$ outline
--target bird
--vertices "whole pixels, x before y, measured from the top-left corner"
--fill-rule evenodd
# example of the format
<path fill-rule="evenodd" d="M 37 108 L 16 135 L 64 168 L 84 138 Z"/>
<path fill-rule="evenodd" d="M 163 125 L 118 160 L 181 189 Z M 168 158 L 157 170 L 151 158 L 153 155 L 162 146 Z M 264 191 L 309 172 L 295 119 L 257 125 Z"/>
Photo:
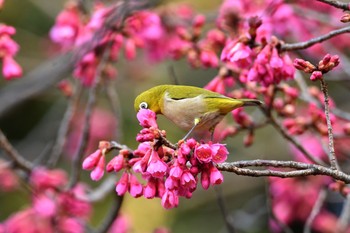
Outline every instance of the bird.
<path fill-rule="evenodd" d="M 158 85 L 147 90 L 138 95 L 135 99 L 134 104 L 135 111 L 137 112 L 141 109 L 147 109 L 151 110 L 157 114 L 161 114 L 170 120 L 183 130 L 188 130 L 188 132 L 184 138 L 185 139 L 193 132 L 201 133 L 202 132 L 210 132 L 212 136 L 216 126 L 228 113 L 237 108 L 245 106 L 262 106 L 263 102 L 256 99 L 239 99 L 231 98 L 215 92 L 198 87 L 182 85 Z"/>

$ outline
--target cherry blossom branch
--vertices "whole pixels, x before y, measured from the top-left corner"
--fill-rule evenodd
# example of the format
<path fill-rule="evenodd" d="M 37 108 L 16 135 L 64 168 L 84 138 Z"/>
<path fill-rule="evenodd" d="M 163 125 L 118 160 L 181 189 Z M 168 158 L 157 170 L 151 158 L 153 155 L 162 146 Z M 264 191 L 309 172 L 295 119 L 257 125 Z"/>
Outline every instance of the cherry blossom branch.
<path fill-rule="evenodd" d="M 242 175 L 255 177 L 270 176 L 274 176 L 284 178 L 305 176 L 314 175 L 325 175 L 344 182 L 346 183 L 350 183 L 350 175 L 347 174 L 341 171 L 332 169 L 324 166 L 314 164 L 310 164 L 293 161 L 264 160 L 258 160 L 239 161 L 235 162 L 217 164 L 217 168 L 222 171 L 226 171 L 235 173 L 238 175 Z M 267 167 L 280 168 L 297 169 L 297 170 L 288 171 L 270 170 L 272 169 L 260 170 L 256 170 L 245 168 L 246 167 L 253 167 Z"/>
<path fill-rule="evenodd" d="M 110 176 L 104 180 L 103 181 L 101 184 L 89 193 L 86 196 L 84 200 L 90 202 L 95 202 L 99 201 L 103 199 L 112 192 L 115 188 L 115 176 Z"/>
<path fill-rule="evenodd" d="M 346 200 L 343 206 L 343 208 L 340 216 L 338 219 L 337 225 L 336 226 L 337 232 L 341 233 L 345 233 L 349 224 L 350 216 L 350 194 L 348 194 L 346 198 Z"/>
<path fill-rule="evenodd" d="M 115 89 L 115 88 L 109 80 L 105 85 L 107 98 L 108 100 L 113 113 L 115 114 L 117 124 L 120 124 L 122 121 L 122 111 L 119 99 L 119 97 Z M 115 137 L 118 141 L 119 140 L 123 137 L 122 132 L 122 130 L 118 130 L 118 126 L 115 131 Z"/>
<path fill-rule="evenodd" d="M 259 106 L 259 107 L 262 112 L 266 117 L 271 125 L 288 141 L 292 144 L 301 152 L 311 161 L 317 164 L 324 165 L 326 165 L 323 161 L 311 155 L 301 144 L 284 129 L 277 121 L 273 115 L 269 111 L 269 109 L 264 106 Z M 236 79 L 238 84 L 242 86 L 243 87 L 242 83 L 237 79 Z"/>
<path fill-rule="evenodd" d="M 329 153 L 327 153 L 331 166 L 332 169 L 340 169 L 336 158 L 335 155 L 334 143 L 333 136 L 332 124 L 330 119 L 329 110 L 329 97 L 328 92 L 327 85 L 323 78 L 321 80 L 320 78 L 321 88 L 322 92 L 323 90 L 324 98 L 324 105 L 326 119 L 328 131 L 329 147 Z"/>
<path fill-rule="evenodd" d="M 215 187 L 217 201 L 223 217 L 224 219 L 225 224 L 228 232 L 230 233 L 234 233 L 235 231 L 235 229 L 232 218 L 231 217 L 228 213 L 227 210 L 225 203 L 225 199 L 224 201 L 222 190 L 221 187 L 217 186 L 219 187 Z"/>
<path fill-rule="evenodd" d="M 329 5 L 333 6 L 340 9 L 346 10 L 350 10 L 349 3 L 342 2 L 334 0 L 318 0 L 316 1 L 322 2 Z"/>
<path fill-rule="evenodd" d="M 316 44 L 330 39 L 338 35 L 350 32 L 350 26 L 331 31 L 328 33 L 324 35 L 317 37 L 311 39 L 307 41 L 295 43 L 290 43 L 282 44 L 280 48 L 280 51 L 284 51 L 299 50 L 308 48 Z"/>
<path fill-rule="evenodd" d="M 327 191 L 324 187 L 320 192 L 317 199 L 309 216 L 305 224 L 303 233 L 311 233 L 312 224 L 317 215 L 320 213 L 322 207 L 327 196 Z"/>
<path fill-rule="evenodd" d="M 12 159 L 16 166 L 30 173 L 34 166 L 31 162 L 27 160 L 22 156 L 19 153 L 12 145 L 2 131 L 1 129 L 0 132 L 0 148 L 2 148 L 8 156 Z"/>
<path fill-rule="evenodd" d="M 111 204 L 112 207 L 111 207 L 110 211 L 104 219 L 104 222 L 100 224 L 98 228 L 93 232 L 95 233 L 103 233 L 108 232 L 108 230 L 116 219 L 118 215 L 121 208 L 123 202 L 124 196 L 120 196 L 114 195 L 114 203 Z"/>
<path fill-rule="evenodd" d="M 59 56 L 42 64 L 20 79 L 10 83 L 1 89 L 0 94 L 0 116 L 6 113 L 10 109 L 14 107 L 27 99 L 47 90 L 50 87 L 69 75 L 72 71 L 75 63 L 72 58 L 72 52 Z"/>
<path fill-rule="evenodd" d="M 267 207 L 268 217 L 273 219 L 276 223 L 282 230 L 282 232 L 287 233 L 294 233 L 289 227 L 288 225 L 287 225 L 278 218 L 273 210 L 272 205 L 272 194 L 269 187 L 270 185 L 270 183 L 268 179 L 265 179 L 265 187 L 266 203 Z"/>
<path fill-rule="evenodd" d="M 82 133 L 77 152 L 74 156 L 72 167 L 72 171 L 71 178 L 69 186 L 72 187 L 76 184 L 79 178 L 80 173 L 81 169 L 80 169 L 83 157 L 87 147 L 88 140 L 90 136 L 90 122 L 94 105 L 96 101 L 97 87 L 100 82 L 102 74 L 102 70 L 105 65 L 105 62 L 109 55 L 109 51 L 108 50 L 109 46 L 108 45 L 102 55 L 101 61 L 96 69 L 96 71 L 93 83 L 89 90 L 87 104 L 85 109 L 83 122 L 84 122 Z"/>
<path fill-rule="evenodd" d="M 302 77 L 301 76 L 299 72 L 297 72 L 295 76 L 295 80 L 301 90 L 301 97 L 300 95 L 301 100 L 303 100 L 307 102 L 311 102 L 315 104 L 319 107 L 321 108 L 321 103 L 309 94 L 308 87 L 306 83 Z M 335 115 L 341 118 L 346 120 L 350 120 L 350 113 L 344 111 L 335 107 L 332 107 L 332 108 L 330 111 Z"/>
<path fill-rule="evenodd" d="M 55 143 L 52 149 L 52 153 L 48 161 L 48 166 L 50 167 L 54 167 L 57 163 L 62 153 L 63 148 L 66 141 L 66 137 L 69 129 L 69 125 L 75 112 L 78 98 L 81 92 L 81 88 L 78 89 L 80 90 L 76 90 L 72 97 L 69 97 L 69 99 L 67 107 L 63 117 L 60 124 L 57 134 Z"/>
<path fill-rule="evenodd" d="M 76 63 L 86 54 L 95 48 L 96 44 L 109 33 L 114 30 L 117 23 L 119 24 L 124 21 L 124 19 L 132 13 L 136 11 L 149 8 L 156 5 L 160 1 L 121 1 L 116 6 L 115 10 L 109 15 L 104 25 L 95 33 L 93 38 L 80 46 L 73 51 L 59 56 L 40 65 L 25 76 L 19 80 L 17 80 L 2 88 L 0 92 L 0 116 L 2 115 L 10 109 L 16 106 L 29 98 L 39 94 L 45 91 L 64 78 L 71 74 Z"/>
<path fill-rule="evenodd" d="M 284 138 L 295 146 L 298 150 L 304 154 L 306 158 L 307 158 L 311 161 L 317 164 L 324 165 L 326 165 L 323 161 L 317 158 L 316 158 L 309 153 L 295 138 L 288 134 L 286 130 L 279 124 L 273 116 L 273 115 L 268 116 L 265 111 L 264 111 L 266 115 L 270 120 L 270 122 L 273 126 Z"/>

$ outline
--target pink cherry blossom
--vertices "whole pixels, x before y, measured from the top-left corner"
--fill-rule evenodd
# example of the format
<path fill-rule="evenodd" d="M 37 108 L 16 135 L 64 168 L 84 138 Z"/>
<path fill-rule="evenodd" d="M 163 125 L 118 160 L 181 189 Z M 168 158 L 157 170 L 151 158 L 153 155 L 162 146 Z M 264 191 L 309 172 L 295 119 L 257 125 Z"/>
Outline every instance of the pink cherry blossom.
<path fill-rule="evenodd" d="M 105 157 L 100 149 L 97 150 L 84 159 L 82 167 L 86 170 L 92 170 L 91 174 L 91 178 L 96 181 L 101 179 L 104 174 L 105 161 Z"/>
<path fill-rule="evenodd" d="M 30 183 L 37 189 L 42 189 L 40 190 L 54 188 L 52 189 L 60 188 L 64 187 L 67 183 L 68 182 L 68 178 L 66 174 L 63 170 L 58 169 L 50 170 L 47 169 L 42 167 L 37 167 L 39 168 L 34 169 L 30 177 Z"/>
<path fill-rule="evenodd" d="M 161 200 L 162 206 L 166 209 L 168 209 L 173 208 L 178 206 L 179 202 L 179 198 L 175 193 L 175 191 L 166 190 L 162 197 L 162 202 Z"/>
<path fill-rule="evenodd" d="M 22 75 L 22 69 L 18 63 L 12 58 L 14 57 L 6 56 L 3 59 L 3 63 L 2 72 L 4 77 L 8 80 L 15 78 L 21 77 Z"/>
<path fill-rule="evenodd" d="M 323 75 L 321 71 L 316 71 L 312 72 L 312 73 L 310 77 L 310 80 L 313 81 L 319 80 L 322 79 Z"/>
<path fill-rule="evenodd" d="M 96 181 L 100 180 L 103 176 L 104 175 L 105 163 L 105 156 L 101 156 L 95 168 L 94 168 L 90 174 L 92 180 Z"/>
<path fill-rule="evenodd" d="M 148 166 L 146 170 L 149 173 L 154 177 L 157 178 L 163 178 L 166 173 L 168 169 L 168 167 L 166 163 L 160 159 L 158 154 L 156 151 L 152 150 L 148 165 Z"/>
<path fill-rule="evenodd" d="M 84 227 L 82 224 L 81 220 L 71 217 L 62 217 L 64 218 L 60 218 L 57 225 L 58 231 L 64 233 L 84 233 L 85 231 Z"/>
<path fill-rule="evenodd" d="M 108 163 L 106 167 L 106 170 L 109 172 L 113 171 L 118 172 L 124 167 L 124 158 L 123 154 L 120 154 L 116 156 L 111 160 Z"/>
<path fill-rule="evenodd" d="M 211 166 L 209 170 L 210 174 L 209 176 L 210 178 L 210 183 L 213 185 L 217 184 L 221 184 L 223 181 L 223 177 L 222 173 L 214 166 Z"/>
<path fill-rule="evenodd" d="M 129 194 L 130 192 L 131 196 L 136 197 L 140 197 L 143 193 L 143 188 L 139 181 L 137 179 L 133 174 L 130 174 L 129 177 Z"/>
<path fill-rule="evenodd" d="M 33 207 L 37 214 L 38 214 L 43 217 L 53 217 L 57 212 L 57 207 L 55 201 L 51 198 L 49 197 L 50 193 L 47 194 L 43 194 L 39 196 L 34 197 L 34 202 Z"/>
<path fill-rule="evenodd" d="M 206 144 L 201 144 L 196 147 L 194 153 L 197 159 L 202 163 L 207 163 L 211 161 L 212 159 L 212 150 L 210 146 Z"/>
<path fill-rule="evenodd" d="M 227 149 L 223 144 L 215 143 L 210 146 L 213 152 L 212 161 L 216 163 L 221 163 L 225 161 L 226 161 L 228 153 Z"/>
<path fill-rule="evenodd" d="M 143 190 L 143 194 L 145 198 L 150 199 L 154 198 L 156 196 L 157 188 L 156 189 L 157 184 L 154 179 L 149 179 L 146 185 Z"/>
<path fill-rule="evenodd" d="M 158 128 L 158 126 L 156 120 L 156 115 L 153 111 L 146 109 L 140 109 L 137 114 L 137 118 L 141 126 L 145 128 L 149 128 L 151 127 Z"/>
<path fill-rule="evenodd" d="M 243 43 L 236 40 L 233 40 L 227 44 L 223 50 L 220 58 L 223 62 L 227 62 L 230 66 L 237 68 L 244 69 L 248 68 L 252 63 L 253 59 L 253 52 L 248 45 L 246 45 Z"/>
<path fill-rule="evenodd" d="M 124 172 L 121 177 L 116 186 L 116 191 L 119 196 L 121 196 L 125 194 L 128 190 L 129 182 L 129 174 L 126 172 Z"/>

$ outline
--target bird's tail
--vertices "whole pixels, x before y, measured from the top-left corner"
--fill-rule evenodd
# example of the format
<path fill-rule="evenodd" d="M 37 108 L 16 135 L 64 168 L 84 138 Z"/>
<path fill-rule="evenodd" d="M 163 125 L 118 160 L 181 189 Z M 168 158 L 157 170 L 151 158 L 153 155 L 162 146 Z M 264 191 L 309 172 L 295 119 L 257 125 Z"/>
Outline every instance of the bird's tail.
<path fill-rule="evenodd" d="M 243 102 L 243 106 L 263 106 L 264 104 L 265 103 L 261 101 L 256 99 L 241 99 Z"/>

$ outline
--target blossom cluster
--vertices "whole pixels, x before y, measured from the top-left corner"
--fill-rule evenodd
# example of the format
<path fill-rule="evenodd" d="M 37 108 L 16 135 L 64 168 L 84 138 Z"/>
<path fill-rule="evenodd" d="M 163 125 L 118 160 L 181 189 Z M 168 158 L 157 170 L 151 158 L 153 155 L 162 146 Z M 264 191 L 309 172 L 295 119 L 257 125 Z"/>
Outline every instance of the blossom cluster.
<path fill-rule="evenodd" d="M 106 164 L 106 153 L 110 151 L 113 147 L 113 143 L 107 142 L 101 142 L 98 150 L 84 159 L 83 164 L 83 168 L 87 170 L 92 170 L 91 177 L 94 180 L 101 180 L 105 170 L 108 172 L 118 172 L 122 173 L 119 180 L 116 185 L 116 191 L 119 195 L 123 195 L 128 191 L 132 197 L 138 197 L 143 196 L 148 199 L 157 197 L 161 199 L 162 206 L 167 209 L 175 207 L 179 204 L 179 196 L 190 198 L 196 189 L 199 182 L 204 189 L 208 189 L 212 185 L 223 183 L 223 177 L 220 171 L 216 168 L 215 164 L 224 162 L 227 158 L 228 152 L 225 146 L 219 143 L 200 143 L 193 139 L 180 140 L 177 146 L 172 146 L 165 142 L 166 138 L 165 132 L 160 130 L 156 122 L 156 117 L 155 113 L 147 109 L 141 109 L 137 115 L 140 124 L 143 128 L 137 136 L 137 139 L 140 143 L 138 147 L 134 152 L 126 149 L 121 149 L 118 155 L 113 158 Z M 140 174 L 145 183 L 143 186 L 139 181 L 135 174 Z"/>
<path fill-rule="evenodd" d="M 33 192 L 32 198 L 30 206 L 14 214 L 0 224 L 0 232 L 47 232 L 47 233 L 59 231 L 64 233 L 73 232 L 70 230 L 74 229 L 74 232 L 81 233 L 85 232 L 84 226 L 82 223 L 86 221 L 90 215 L 91 211 L 91 204 L 85 200 L 85 196 L 86 188 L 80 184 L 69 190 L 65 191 L 64 190 L 68 182 L 67 174 L 62 170 L 57 169 L 53 170 L 49 170 L 43 167 L 39 167 L 34 169 L 29 180 L 29 184 Z"/>
<path fill-rule="evenodd" d="M 19 49 L 19 45 L 10 37 L 12 36 L 16 33 L 16 29 L 14 27 L 3 24 L 0 24 L 0 58 L 3 64 L 2 65 L 2 73 L 5 79 L 8 80 L 15 78 L 21 77 L 22 75 L 22 69 L 18 63 L 14 60 L 14 56 L 18 53 Z"/>

